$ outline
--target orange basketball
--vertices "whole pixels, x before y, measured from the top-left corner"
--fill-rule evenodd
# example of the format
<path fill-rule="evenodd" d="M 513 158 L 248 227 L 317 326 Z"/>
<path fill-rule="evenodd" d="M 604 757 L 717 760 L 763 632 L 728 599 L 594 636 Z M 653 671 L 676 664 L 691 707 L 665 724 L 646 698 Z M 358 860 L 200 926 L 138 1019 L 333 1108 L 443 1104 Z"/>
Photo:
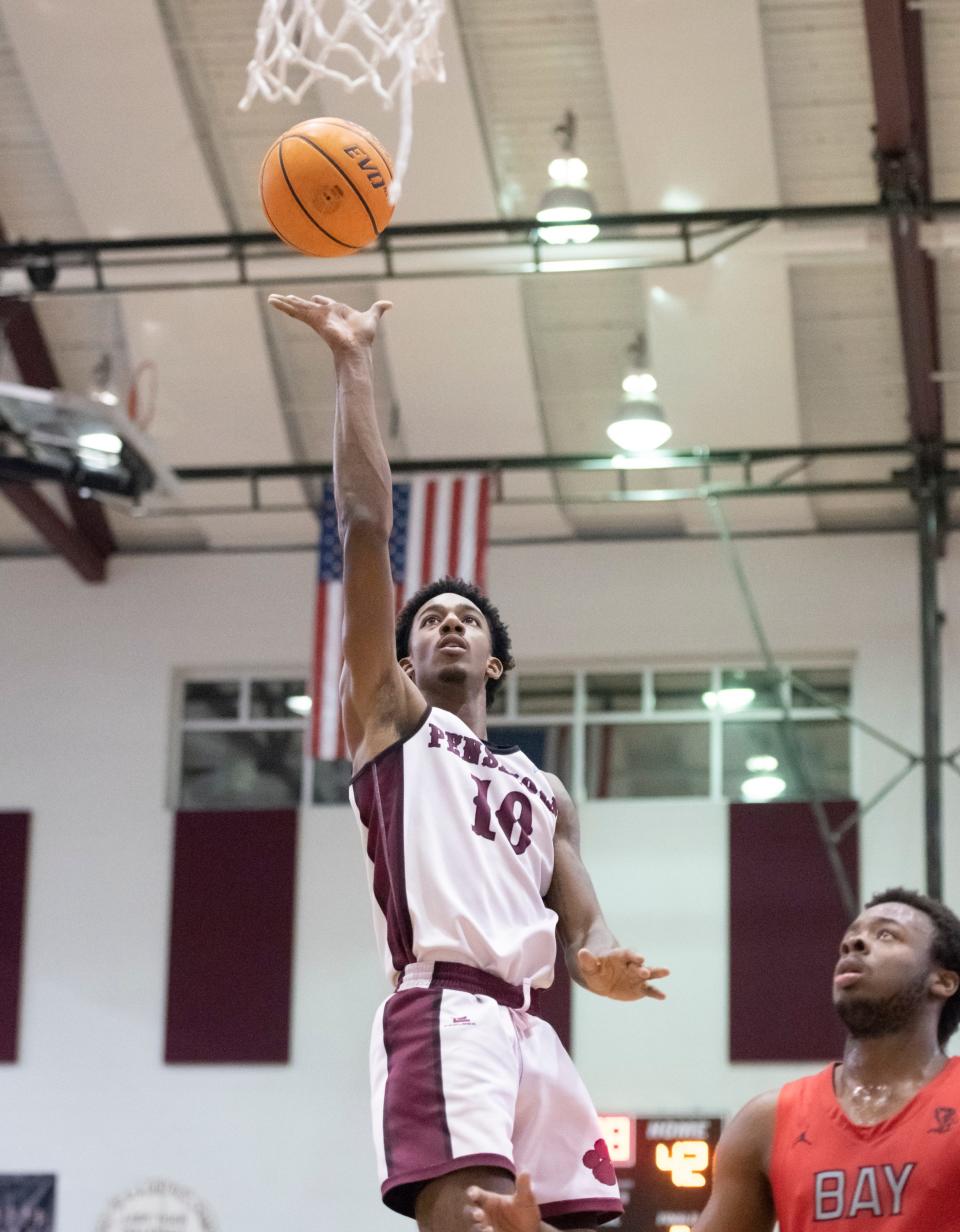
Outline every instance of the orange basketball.
<path fill-rule="evenodd" d="M 272 229 L 289 245 L 306 254 L 323 257 L 345 256 L 372 243 L 389 223 L 394 209 L 387 196 L 392 177 L 391 160 L 377 140 L 360 126 L 336 117 L 322 117 L 300 122 L 281 135 L 268 150 L 260 169 L 260 193 L 262 208 Z"/>

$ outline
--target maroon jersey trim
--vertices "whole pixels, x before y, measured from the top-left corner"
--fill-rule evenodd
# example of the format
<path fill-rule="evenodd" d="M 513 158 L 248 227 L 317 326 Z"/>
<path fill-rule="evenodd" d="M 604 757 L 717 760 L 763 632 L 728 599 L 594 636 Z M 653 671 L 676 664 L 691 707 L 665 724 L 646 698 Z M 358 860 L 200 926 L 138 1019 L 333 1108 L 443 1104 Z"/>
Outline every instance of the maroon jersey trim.
<path fill-rule="evenodd" d="M 363 779 L 354 785 L 354 795 L 360 819 L 367 831 L 366 853 L 373 867 L 372 882 L 373 895 L 386 921 L 387 943 L 395 970 L 400 971 L 415 960 L 413 949 L 413 927 L 406 896 L 404 837 L 404 790 L 402 745 L 394 745 L 366 768 Z"/>

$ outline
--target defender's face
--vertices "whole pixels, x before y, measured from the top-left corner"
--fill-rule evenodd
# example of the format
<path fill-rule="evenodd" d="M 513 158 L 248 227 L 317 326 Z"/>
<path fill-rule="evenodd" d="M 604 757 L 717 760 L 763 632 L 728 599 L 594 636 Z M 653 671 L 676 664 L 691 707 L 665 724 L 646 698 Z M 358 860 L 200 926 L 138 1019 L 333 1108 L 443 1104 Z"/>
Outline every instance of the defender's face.
<path fill-rule="evenodd" d="M 839 959 L 834 970 L 833 1000 L 838 1009 L 845 1003 L 863 1000 L 883 1002 L 917 986 L 928 975 L 933 976 L 934 970 L 931 958 L 934 924 L 926 914 L 902 903 L 890 902 L 865 909 L 849 927 L 841 942 Z"/>
<path fill-rule="evenodd" d="M 416 613 L 411 630 L 408 660 L 413 670 L 413 678 L 421 688 L 428 687 L 433 680 L 446 684 L 459 682 L 479 686 L 484 684 L 490 671 L 490 664 L 499 664 L 491 656 L 491 637 L 486 618 L 476 605 L 461 595 L 451 592 L 435 596 Z"/>

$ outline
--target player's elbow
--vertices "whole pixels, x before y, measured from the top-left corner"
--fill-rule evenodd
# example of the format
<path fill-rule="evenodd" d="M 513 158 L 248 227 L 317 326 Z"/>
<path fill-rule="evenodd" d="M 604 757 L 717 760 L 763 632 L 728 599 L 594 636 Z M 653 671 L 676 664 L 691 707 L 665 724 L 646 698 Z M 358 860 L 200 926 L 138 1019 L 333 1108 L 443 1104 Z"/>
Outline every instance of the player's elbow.
<path fill-rule="evenodd" d="M 359 503 L 349 507 L 341 512 L 338 519 L 341 542 L 345 553 L 350 542 L 357 544 L 380 544 L 389 541 L 392 525 L 392 520 L 389 510 L 377 509 L 365 504 Z"/>

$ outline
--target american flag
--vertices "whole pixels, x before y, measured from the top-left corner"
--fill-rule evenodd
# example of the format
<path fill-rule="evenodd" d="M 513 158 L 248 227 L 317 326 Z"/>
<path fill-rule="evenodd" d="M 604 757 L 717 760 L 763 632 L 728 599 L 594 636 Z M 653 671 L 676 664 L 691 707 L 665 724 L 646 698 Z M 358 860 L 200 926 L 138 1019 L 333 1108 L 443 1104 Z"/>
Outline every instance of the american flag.
<path fill-rule="evenodd" d="M 390 542 L 390 558 L 395 590 L 396 611 L 423 585 L 448 573 L 484 586 L 489 504 L 489 476 L 477 473 L 416 476 L 393 484 L 393 529 Z M 342 663 L 342 622 L 343 612 L 342 557 L 332 485 L 327 484 L 319 513 L 320 525 L 317 595 L 314 640 L 310 753 L 317 760 L 332 760 L 348 756 L 340 718 L 339 685 Z"/>

